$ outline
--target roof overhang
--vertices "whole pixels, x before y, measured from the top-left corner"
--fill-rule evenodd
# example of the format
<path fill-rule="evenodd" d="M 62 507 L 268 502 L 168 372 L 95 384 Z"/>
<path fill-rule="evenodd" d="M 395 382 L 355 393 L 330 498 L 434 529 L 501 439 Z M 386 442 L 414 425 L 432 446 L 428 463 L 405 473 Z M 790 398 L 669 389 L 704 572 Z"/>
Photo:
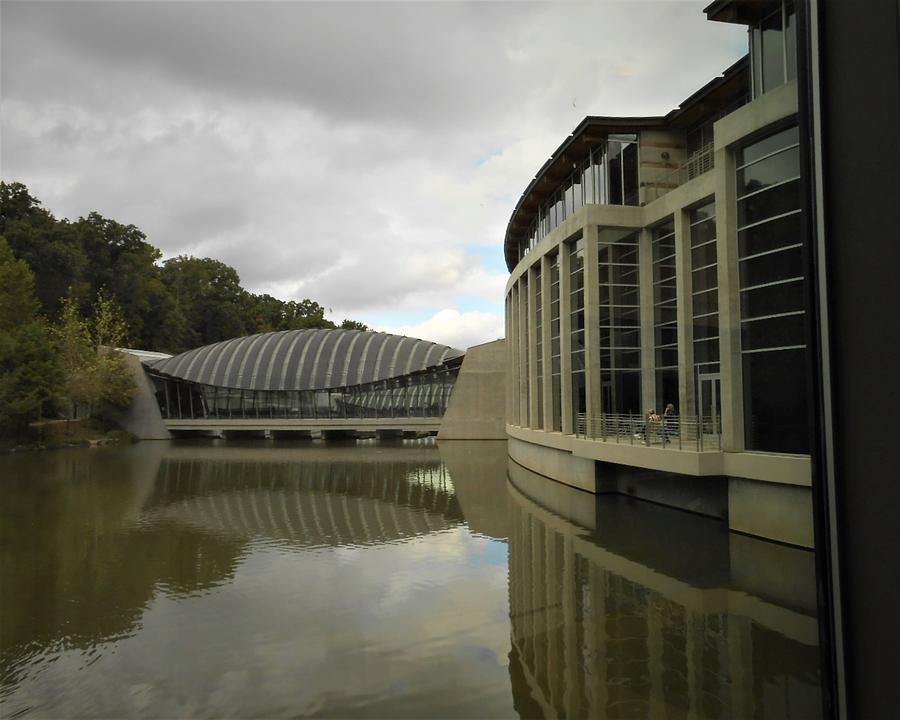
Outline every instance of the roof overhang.
<path fill-rule="evenodd" d="M 780 4 L 780 0 L 716 0 L 703 10 L 708 20 L 713 21 L 745 25 L 752 25 L 769 13 L 773 6 Z"/>
<path fill-rule="evenodd" d="M 518 261 L 518 241 L 529 229 L 534 215 L 547 198 L 584 158 L 591 146 L 603 141 L 611 134 L 637 132 L 643 129 L 664 128 L 688 128 L 702 118 L 731 101 L 748 84 L 747 69 L 749 63 L 748 56 L 744 56 L 681 103 L 678 107 L 664 116 L 622 117 L 600 116 L 588 116 L 579 124 L 543 165 L 521 195 L 508 222 L 504 243 L 504 254 L 508 269 L 512 271 Z"/>

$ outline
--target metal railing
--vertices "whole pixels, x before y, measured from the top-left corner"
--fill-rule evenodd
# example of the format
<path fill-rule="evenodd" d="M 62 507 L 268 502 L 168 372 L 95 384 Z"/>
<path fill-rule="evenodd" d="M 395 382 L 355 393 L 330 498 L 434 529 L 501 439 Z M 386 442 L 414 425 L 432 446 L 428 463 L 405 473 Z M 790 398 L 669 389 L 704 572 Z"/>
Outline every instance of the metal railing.
<path fill-rule="evenodd" d="M 720 419 L 707 416 L 674 416 L 652 420 L 644 416 L 627 414 L 605 414 L 593 416 L 580 413 L 575 417 L 575 435 L 580 438 L 625 444 L 651 446 L 669 449 L 696 451 L 716 451 L 721 449 L 721 428 Z"/>

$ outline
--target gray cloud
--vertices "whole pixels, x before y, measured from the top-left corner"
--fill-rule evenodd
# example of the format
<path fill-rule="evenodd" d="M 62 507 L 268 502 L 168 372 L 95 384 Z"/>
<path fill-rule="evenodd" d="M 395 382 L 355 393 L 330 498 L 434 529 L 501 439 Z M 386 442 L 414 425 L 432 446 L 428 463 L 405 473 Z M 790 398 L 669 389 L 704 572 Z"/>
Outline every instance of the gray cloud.
<path fill-rule="evenodd" d="M 707 23 L 697 2 L 585 3 L 461 3 L 7 2 L 0 4 L 2 55 L 0 135 L 3 179 L 24 181 L 57 216 L 76 217 L 92 210 L 141 227 L 166 256 L 184 253 L 213 256 L 237 267 L 245 286 L 285 297 L 310 297 L 359 319 L 406 311 L 418 314 L 478 306 L 491 313 L 501 300 L 504 276 L 496 262 L 489 271 L 480 257 L 501 257 L 503 232 L 515 201 L 546 158 L 585 114 L 654 114 L 664 113 L 740 56 L 746 38 L 737 27 Z"/>

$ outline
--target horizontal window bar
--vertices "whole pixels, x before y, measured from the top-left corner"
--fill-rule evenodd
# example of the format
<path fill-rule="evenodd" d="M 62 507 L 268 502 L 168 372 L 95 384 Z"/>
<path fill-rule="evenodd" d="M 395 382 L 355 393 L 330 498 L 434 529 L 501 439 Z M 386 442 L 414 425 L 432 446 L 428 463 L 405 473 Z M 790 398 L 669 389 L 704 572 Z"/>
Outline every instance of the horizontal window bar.
<path fill-rule="evenodd" d="M 802 209 L 798 209 L 790 211 L 748 224 L 737 228 L 737 232 L 739 232 L 759 226 L 764 224 L 770 222 L 801 213 Z"/>
<path fill-rule="evenodd" d="M 800 277 L 790 278 L 752 286 L 741 288 L 739 292 L 746 292 L 758 289 L 796 282 L 803 281 L 804 277 Z"/>
<path fill-rule="evenodd" d="M 788 250 L 802 247 L 802 243 L 795 243 L 793 244 L 779 247 L 743 257 L 738 258 L 738 262 L 742 262 L 765 256 L 770 255 Z"/>

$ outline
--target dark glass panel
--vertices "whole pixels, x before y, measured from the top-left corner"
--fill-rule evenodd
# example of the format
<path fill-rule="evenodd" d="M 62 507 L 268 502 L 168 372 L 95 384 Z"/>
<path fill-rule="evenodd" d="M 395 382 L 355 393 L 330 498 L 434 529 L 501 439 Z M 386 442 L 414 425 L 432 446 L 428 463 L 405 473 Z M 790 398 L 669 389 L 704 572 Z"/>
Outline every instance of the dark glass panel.
<path fill-rule="evenodd" d="M 583 330 L 572 334 L 571 339 L 571 348 L 573 352 L 577 352 L 584 349 L 584 335 Z"/>
<path fill-rule="evenodd" d="M 798 213 L 754 226 L 738 233 L 738 247 L 739 257 L 744 257 L 800 242 L 800 214 Z"/>
<path fill-rule="evenodd" d="M 638 263 L 638 249 L 635 245 L 625 244 L 616 244 L 611 247 L 612 254 L 612 258 L 611 262 L 615 264 L 628 265 L 633 265 Z"/>
<path fill-rule="evenodd" d="M 694 327 L 694 338 L 698 340 L 718 336 L 719 332 L 719 323 L 718 314 L 699 318 L 695 318 L 693 323 Z"/>
<path fill-rule="evenodd" d="M 585 377 L 583 372 L 572 375 L 572 393 L 573 411 L 576 415 L 586 413 L 586 407 Z"/>
<path fill-rule="evenodd" d="M 805 349 L 745 354 L 743 358 L 743 379 L 746 447 L 750 450 L 774 452 L 809 453 L 809 438 L 807 426 Z"/>
<path fill-rule="evenodd" d="M 790 178 L 794 178 L 800 176 L 799 165 L 799 147 L 794 147 L 761 160 L 738 171 L 737 190 L 739 198 Z"/>
<path fill-rule="evenodd" d="M 750 258 L 739 262 L 740 281 L 741 287 L 749 287 L 799 277 L 803 274 L 803 261 L 801 248 L 795 247 Z"/>
<path fill-rule="evenodd" d="M 799 187 L 799 180 L 795 180 L 738 201 L 738 226 L 740 227 L 778 215 L 796 210 L 800 206 Z"/>
<path fill-rule="evenodd" d="M 715 216 L 715 201 L 711 199 L 711 201 L 702 206 L 694 208 L 691 212 L 690 217 L 690 222 L 693 224 L 706 220 L 714 220 Z M 712 141 L 711 131 L 712 133 L 711 122 L 710 125 L 709 143 Z M 693 240 L 693 231 L 692 229 L 692 242 Z M 697 227 L 701 227 L 699 224 Z"/>
<path fill-rule="evenodd" d="M 614 344 L 618 347 L 640 347 L 640 333 L 639 329 L 621 328 L 614 328 L 613 334 Z"/>
<path fill-rule="evenodd" d="M 805 319 L 803 314 L 799 314 L 742 322 L 742 350 L 752 350 L 799 345 L 804 344 L 804 325 Z"/>
<path fill-rule="evenodd" d="M 639 350 L 625 349 L 627 350 L 617 350 L 614 352 L 615 362 L 615 366 L 617 370 L 624 369 L 635 369 L 640 368 L 640 363 L 641 355 Z"/>
<path fill-rule="evenodd" d="M 786 20 L 785 37 L 786 59 L 787 80 L 790 81 L 796 78 L 797 61 L 796 32 L 796 17 L 793 5 L 789 3 L 786 6 Z"/>
<path fill-rule="evenodd" d="M 786 283 L 741 292 L 741 317 L 750 318 L 794 311 L 804 309 L 802 280 Z"/>
<path fill-rule="evenodd" d="M 772 153 L 778 150 L 799 143 L 799 131 L 797 126 L 792 127 L 758 141 L 743 148 L 738 154 L 737 163 L 740 165 L 746 164 Z"/>
<path fill-rule="evenodd" d="M 716 224 L 714 218 L 712 218 L 691 226 L 690 231 L 691 243 L 692 247 L 707 243 L 716 239 Z M 716 247 L 713 243 L 712 247 Z"/>
<path fill-rule="evenodd" d="M 641 384 L 639 372 L 622 372 L 616 373 L 615 380 L 615 385 L 616 405 L 615 412 L 639 415 L 642 413 L 641 406 Z"/>
<path fill-rule="evenodd" d="M 677 369 L 667 369 L 656 371 L 656 385 L 657 405 L 660 412 L 665 408 L 666 404 L 670 403 L 674 405 L 677 413 L 679 400 L 678 387 L 678 373 Z"/>
<path fill-rule="evenodd" d="M 584 353 L 582 349 L 582 351 L 573 352 L 571 356 L 571 368 L 573 373 L 583 372 L 585 367 Z"/>
<path fill-rule="evenodd" d="M 662 326 L 654 329 L 655 345 L 658 347 L 669 346 L 673 346 L 677 344 L 677 325 L 672 325 L 670 326 Z"/>
<path fill-rule="evenodd" d="M 781 12 L 780 9 L 764 20 L 761 26 L 762 32 L 762 49 L 761 64 L 763 93 L 784 83 L 784 60 L 783 33 Z"/>
<path fill-rule="evenodd" d="M 618 142 L 609 142 L 607 148 L 608 155 L 607 162 L 608 204 L 623 204 L 622 187 L 622 173 L 621 144 Z"/>
<path fill-rule="evenodd" d="M 627 286 L 615 285 L 610 288 L 612 300 L 612 304 L 622 306 L 638 306 L 640 303 L 640 297 L 639 288 L 635 286 Z"/>
<path fill-rule="evenodd" d="M 695 364 L 699 364 L 719 361 L 719 341 L 717 337 L 704 340 L 697 340 L 694 344 L 694 360 Z"/>
<path fill-rule="evenodd" d="M 717 265 L 712 265 L 692 272 L 693 288 L 694 291 L 706 290 L 717 286 Z"/>
<path fill-rule="evenodd" d="M 638 175 L 638 147 L 637 143 L 631 143 L 625 146 L 623 153 L 623 171 L 624 193 L 624 203 L 628 205 L 638 205 L 638 195 L 639 182 Z"/>
<path fill-rule="evenodd" d="M 708 313 L 717 312 L 718 308 L 718 289 L 714 288 L 710 290 L 699 292 L 693 296 L 693 315 L 704 315 Z"/>

